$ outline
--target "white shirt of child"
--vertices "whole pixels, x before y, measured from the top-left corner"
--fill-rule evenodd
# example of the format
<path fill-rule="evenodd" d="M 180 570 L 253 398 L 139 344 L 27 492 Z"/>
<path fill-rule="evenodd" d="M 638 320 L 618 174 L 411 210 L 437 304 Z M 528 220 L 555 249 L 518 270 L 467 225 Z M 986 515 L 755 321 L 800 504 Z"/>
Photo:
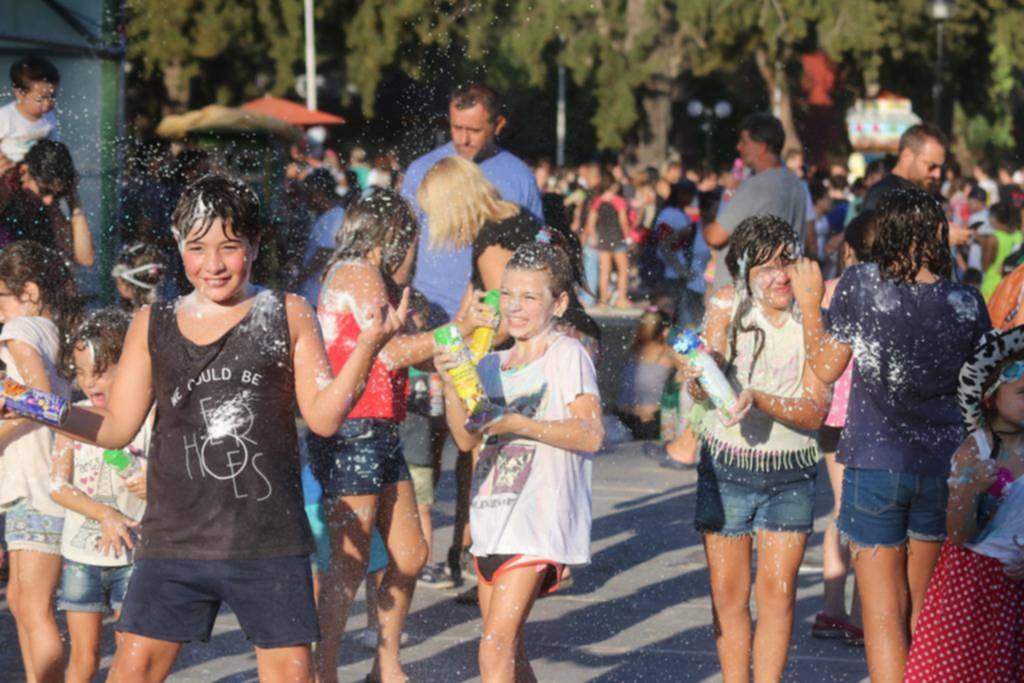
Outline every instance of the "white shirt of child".
<path fill-rule="evenodd" d="M 60 140 L 55 112 L 51 111 L 47 113 L 38 120 L 32 121 L 24 117 L 16 108 L 16 101 L 0 107 L 0 153 L 16 163 L 21 161 L 35 142 L 44 139 Z"/>
<path fill-rule="evenodd" d="M 471 553 L 475 556 L 502 554 L 521 554 L 548 559 L 567 565 L 583 565 L 590 561 L 592 454 L 565 450 L 532 440 L 503 435 L 489 438 L 483 446 L 473 477 L 470 520 L 473 542 Z M 502 369 L 510 350 L 489 354 L 480 362 L 478 369 L 485 391 L 494 402 L 541 421 L 554 421 L 572 418 L 568 406 L 584 393 L 599 397 L 595 368 L 580 341 L 558 334 L 542 357 L 522 367 Z"/>
<path fill-rule="evenodd" d="M 52 517 L 63 517 L 65 509 L 50 498 L 50 467 L 52 462 L 53 432 L 43 425 L 36 424 L 5 447 L 0 458 L 0 511 L 24 500 L 41 513 Z M 68 384 L 58 373 L 55 365 L 59 349 L 59 335 L 57 327 L 50 319 L 43 317 L 17 317 L 6 322 L 0 334 L 0 342 L 16 340 L 33 347 L 42 359 L 53 393 L 67 399 L 69 392 Z M 0 348 L 0 361 L 6 366 L 8 375 L 17 382 L 25 384 L 25 378 L 21 376 L 5 343 Z"/>
<path fill-rule="evenodd" d="M 72 484 L 92 499 L 116 509 L 124 515 L 134 520 L 141 520 L 146 504 L 126 488 L 124 479 L 117 470 L 105 462 L 103 456 L 104 448 L 74 440 Z M 67 559 L 88 565 L 110 567 L 123 566 L 131 563 L 131 554 L 123 548 L 119 556 L 101 553 L 99 545 L 102 536 L 100 522 L 72 510 L 67 510 L 62 533 L 61 555 Z M 125 450 L 137 457 L 145 457 L 149 447 L 153 422 L 151 414 L 140 431 Z M 84 400 L 75 405 L 90 406 L 90 401 Z"/>

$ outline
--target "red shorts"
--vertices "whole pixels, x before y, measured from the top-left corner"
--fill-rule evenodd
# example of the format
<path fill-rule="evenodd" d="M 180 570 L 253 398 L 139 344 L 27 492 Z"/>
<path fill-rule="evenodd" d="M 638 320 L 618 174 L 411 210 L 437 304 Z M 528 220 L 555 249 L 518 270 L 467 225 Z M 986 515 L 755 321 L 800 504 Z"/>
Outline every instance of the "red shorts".
<path fill-rule="evenodd" d="M 474 555 L 474 562 L 479 581 L 486 586 L 491 586 L 496 578 L 502 573 L 515 568 L 531 566 L 535 567 L 537 572 L 545 572 L 540 591 L 541 596 L 557 591 L 560 585 L 565 566 L 552 560 L 520 554 L 496 554 L 478 557 Z"/>

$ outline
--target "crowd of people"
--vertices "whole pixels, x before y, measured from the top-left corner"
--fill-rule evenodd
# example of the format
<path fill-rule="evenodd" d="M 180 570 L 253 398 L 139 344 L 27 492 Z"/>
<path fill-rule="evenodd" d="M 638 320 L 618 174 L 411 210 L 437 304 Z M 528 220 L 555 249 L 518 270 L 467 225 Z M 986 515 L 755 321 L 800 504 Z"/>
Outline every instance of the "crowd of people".
<path fill-rule="evenodd" d="M 15 101 L 0 109 L 0 355 L 8 380 L 74 401 L 58 424 L 5 405 L 0 426 L 0 490 L 8 572 L 7 597 L 29 681 L 89 681 L 98 673 L 103 614 L 117 615 L 112 681 L 164 681 L 185 642 L 209 640 L 221 604 L 229 605 L 253 645 L 260 679 L 333 682 L 350 608 L 364 582 L 373 620 L 365 641 L 376 653 L 367 681 L 402 682 L 403 627 L 418 587 L 454 587 L 476 580 L 458 599 L 480 605 L 480 675 L 485 682 L 536 681 L 522 637 L 534 601 L 564 588 L 590 559 L 591 472 L 606 431 L 617 419 L 669 469 L 697 469 L 695 527 L 704 541 L 720 667 L 727 681 L 781 681 L 789 652 L 798 572 L 812 532 L 818 470 L 826 472 L 835 502 L 824 538 L 824 594 L 811 633 L 864 646 L 872 681 L 1024 681 L 1024 406 L 1024 259 L 1020 170 L 958 172 L 941 131 L 925 122 L 907 129 L 894 156 L 877 158 L 855 179 L 844 164 L 807 169 L 773 115 L 752 113 L 739 127 L 736 162 L 723 171 L 669 162 L 661 170 L 591 162 L 570 169 L 522 161 L 497 142 L 507 120 L 498 92 L 480 83 L 458 88 L 449 99 L 450 141 L 401 167 L 387 154 L 370 166 L 358 147 L 342 162 L 318 132 L 292 149 L 279 192 L 267 201 L 200 151 L 144 148 L 125 175 L 120 252 L 111 273 L 118 304 L 85 310 L 74 274 L 94 261 L 91 232 L 76 196 L 77 175 L 52 113 L 60 76 L 47 60 L 31 56 L 12 67 Z M 635 310 L 638 328 L 624 365 L 613 417 L 603 415 L 596 369 L 602 362 L 600 317 Z M 432 511 L 447 439 L 457 446 L 455 523 L 445 562 L 435 563 Z M 710 367 L 672 345 L 677 332 L 697 330 Z M 721 370 L 736 397 L 713 405 L 706 373 Z M 482 329 L 491 346 L 475 359 L 446 339 L 473 340 Z M 72 642 L 66 659 L 53 598 Z M 852 604 L 845 588 L 851 567 L 857 579 Z"/>

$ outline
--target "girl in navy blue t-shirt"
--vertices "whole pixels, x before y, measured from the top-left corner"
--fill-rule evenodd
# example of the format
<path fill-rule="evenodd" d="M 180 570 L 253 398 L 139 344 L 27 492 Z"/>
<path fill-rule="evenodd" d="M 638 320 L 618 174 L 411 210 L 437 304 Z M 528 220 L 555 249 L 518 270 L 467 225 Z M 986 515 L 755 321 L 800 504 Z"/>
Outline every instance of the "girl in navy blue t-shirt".
<path fill-rule="evenodd" d="M 937 200 L 917 189 L 899 189 L 888 192 L 878 207 L 874 263 L 856 266 L 843 273 L 828 311 L 828 332 L 820 306 L 823 288 L 819 267 L 805 259 L 793 267 L 794 290 L 804 318 L 804 340 L 811 367 L 822 380 L 831 384 L 841 375 L 852 357 L 856 359 L 846 426 L 838 447 L 837 460 L 845 465 L 838 525 L 854 551 L 853 563 L 861 593 L 867 658 L 872 680 L 901 681 L 911 633 L 945 535 L 945 516 L 950 458 L 965 436 L 956 396 L 959 369 L 990 324 L 984 302 L 976 290 L 952 282 L 947 220 Z"/>

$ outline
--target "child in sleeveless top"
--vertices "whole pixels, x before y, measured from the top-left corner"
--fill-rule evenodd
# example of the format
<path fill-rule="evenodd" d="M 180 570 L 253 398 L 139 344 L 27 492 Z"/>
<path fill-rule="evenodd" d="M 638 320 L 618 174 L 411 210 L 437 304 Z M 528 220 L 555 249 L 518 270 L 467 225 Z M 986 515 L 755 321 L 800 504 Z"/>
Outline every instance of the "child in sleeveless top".
<path fill-rule="evenodd" d="M 450 354 L 439 348 L 434 359 L 445 383 L 446 418 L 458 448 L 468 451 L 482 444 L 482 450 L 474 471 L 470 517 L 483 628 L 479 654 L 482 681 L 535 680 L 523 643 L 524 623 L 538 595 L 556 590 L 567 565 L 583 565 L 590 561 L 591 459 L 603 440 L 600 401 L 594 367 L 581 343 L 556 331 L 555 321 L 567 309 L 573 278 L 567 255 L 557 247 L 538 243 L 519 246 L 505 267 L 501 288 L 501 311 L 515 344 L 511 350 L 489 353 L 477 366 L 487 397 L 508 411 L 477 434 L 466 430 L 466 409 L 456 394 L 448 370 L 455 365 Z"/>
<path fill-rule="evenodd" d="M 948 223 L 940 204 L 927 193 L 914 189 L 894 189 L 885 194 L 877 209 L 873 263 L 854 266 L 843 273 L 828 310 L 828 333 L 820 309 L 824 288 L 817 265 L 803 260 L 793 267 L 794 287 L 804 321 L 804 344 L 816 376 L 831 384 L 841 376 L 852 356 L 855 360 L 847 418 L 837 450 L 837 460 L 845 465 L 838 521 L 839 532 L 849 541 L 860 595 L 869 672 L 875 681 L 902 681 L 911 634 L 944 539 L 949 462 L 965 434 L 955 399 L 958 370 L 990 325 L 984 302 L 975 289 L 951 282 L 952 262 L 948 246 Z"/>
<path fill-rule="evenodd" d="M 719 291 L 711 298 L 702 333 L 706 344 L 740 394 L 731 412 L 711 411 L 702 426 L 695 527 L 702 535 L 709 569 L 718 656 L 725 680 L 747 680 L 750 670 L 753 641 L 753 669 L 758 680 L 780 680 L 785 667 L 792 628 L 797 574 L 813 524 L 818 452 L 815 433 L 823 423 L 828 407 L 828 389 L 808 367 L 802 348 L 803 328 L 795 307 L 788 271 L 797 251 L 796 233 L 785 221 L 772 215 L 755 215 L 741 222 L 730 241 L 731 249 L 724 262 L 735 284 Z M 690 395 L 699 402 L 707 399 L 696 380 L 700 373 L 687 363 Z M 757 614 L 756 634 L 752 634 L 749 598 L 753 581 L 756 586 Z M 754 537 L 757 541 L 757 576 L 752 580 L 750 566 Z"/>
<path fill-rule="evenodd" d="M 848 613 L 846 607 L 846 580 L 850 567 L 850 548 L 840 537 L 836 523 L 839 512 L 844 465 L 836 461 L 836 450 L 846 417 L 854 364 L 852 360 L 834 386 L 830 409 L 819 435 L 819 444 L 826 463 L 826 469 L 833 494 L 833 514 L 824 533 L 823 544 L 823 610 L 816 615 L 812 628 L 812 635 L 819 638 L 841 638 L 850 644 L 858 645 L 863 643 L 863 632 L 860 625 L 859 598 L 855 586 L 852 610 Z M 844 230 L 844 242 L 841 254 L 841 264 L 844 270 L 857 264 L 871 262 L 871 249 L 874 239 L 874 212 L 870 210 L 857 215 Z M 828 308 L 838 282 L 838 277 L 825 283 L 824 309 Z"/>
<path fill-rule="evenodd" d="M 66 613 L 71 650 L 65 681 L 69 683 L 89 683 L 99 670 L 102 621 L 108 609 L 118 618 L 132 570 L 131 553 L 134 544 L 132 533 L 137 527 L 145 507 L 145 455 L 148 451 L 152 420 L 148 419 L 140 432 L 121 453 L 126 463 L 110 462 L 103 449 L 58 435 L 54 445 L 54 461 L 51 471 L 52 499 L 67 509 L 62 537 L 61 552 L 64 562 L 58 608 Z M 91 313 L 72 335 L 69 345 L 72 350 L 70 370 L 87 398 L 78 405 L 103 406 L 108 398 L 130 320 L 129 314 L 117 309 L 103 309 Z"/>
<path fill-rule="evenodd" d="M 948 535 L 929 585 L 908 658 L 905 681 L 912 683 L 1014 683 L 1024 679 L 1024 482 L 1024 326 L 1003 332 L 989 331 L 961 370 L 958 400 L 970 433 L 953 457 L 946 522 Z"/>
<path fill-rule="evenodd" d="M 60 577 L 61 563 L 60 554 L 64 509 L 50 499 L 49 471 L 54 435 L 43 426 L 13 416 L 0 424 L 0 506 L 5 512 L 5 534 L 11 568 L 6 598 L 16 622 L 25 673 L 30 680 L 59 680 L 63 668 L 63 649 L 53 607 L 53 598 Z M 78 311 L 74 279 L 62 255 L 33 241 L 11 243 L 0 255 L 0 316 L 4 325 L 0 337 L 0 357 L 8 376 L 26 386 L 68 397 L 68 384 L 58 371 L 66 332 L 74 326 Z"/>
<path fill-rule="evenodd" d="M 404 676 L 399 658 L 400 637 L 418 577 L 427 559 L 411 478 L 399 442 L 399 426 L 406 414 L 408 366 L 427 361 L 433 353 L 432 331 L 401 334 L 387 343 L 373 361 L 366 386 L 341 428 L 335 434 L 311 436 L 308 442 L 312 469 L 323 490 L 323 503 L 330 539 L 330 562 L 323 576 L 318 605 L 323 637 L 316 652 L 319 683 L 337 680 L 337 656 L 351 603 L 366 574 L 373 527 L 379 530 L 391 557 L 379 587 L 385 597 L 378 601 L 380 635 L 370 680 L 401 680 Z M 418 229 L 413 209 L 397 192 L 377 189 L 349 206 L 337 238 L 337 249 L 326 267 L 318 308 L 332 369 L 342 371 L 364 323 L 364 311 L 377 309 L 396 299 L 398 281 L 407 277 L 415 257 Z M 477 326 L 491 323 L 485 307 L 477 304 L 458 325 L 465 336 Z"/>
<path fill-rule="evenodd" d="M 638 440 L 659 438 L 659 421 L 661 396 L 666 383 L 676 371 L 676 356 L 666 342 L 669 331 L 668 316 L 657 309 L 646 311 L 641 317 L 638 328 L 620 377 L 620 387 L 616 405 L 619 418 Z"/>
<path fill-rule="evenodd" d="M 165 680 L 184 642 L 209 639 L 221 603 L 230 605 L 253 646 L 260 679 L 312 681 L 311 643 L 319 638 L 309 561 L 313 546 L 303 508 L 293 403 L 314 433 L 333 434 L 355 402 L 377 350 L 402 326 L 409 301 L 406 293 L 397 309 L 384 306 L 364 311 L 364 324 L 347 363 L 333 380 L 313 312 L 301 297 L 261 290 L 248 280 L 258 250 L 261 222 L 258 198 L 246 185 L 223 176 L 209 174 L 186 188 L 175 210 L 173 224 L 187 278 L 195 290 L 183 298 L 138 310 L 128 331 L 117 374 L 105 407 L 72 406 L 61 431 L 74 439 L 109 448 L 124 448 L 140 430 L 155 400 L 158 408 L 147 473 L 148 502 L 135 552 L 135 567 L 117 628 L 122 633 L 108 681 Z"/>

